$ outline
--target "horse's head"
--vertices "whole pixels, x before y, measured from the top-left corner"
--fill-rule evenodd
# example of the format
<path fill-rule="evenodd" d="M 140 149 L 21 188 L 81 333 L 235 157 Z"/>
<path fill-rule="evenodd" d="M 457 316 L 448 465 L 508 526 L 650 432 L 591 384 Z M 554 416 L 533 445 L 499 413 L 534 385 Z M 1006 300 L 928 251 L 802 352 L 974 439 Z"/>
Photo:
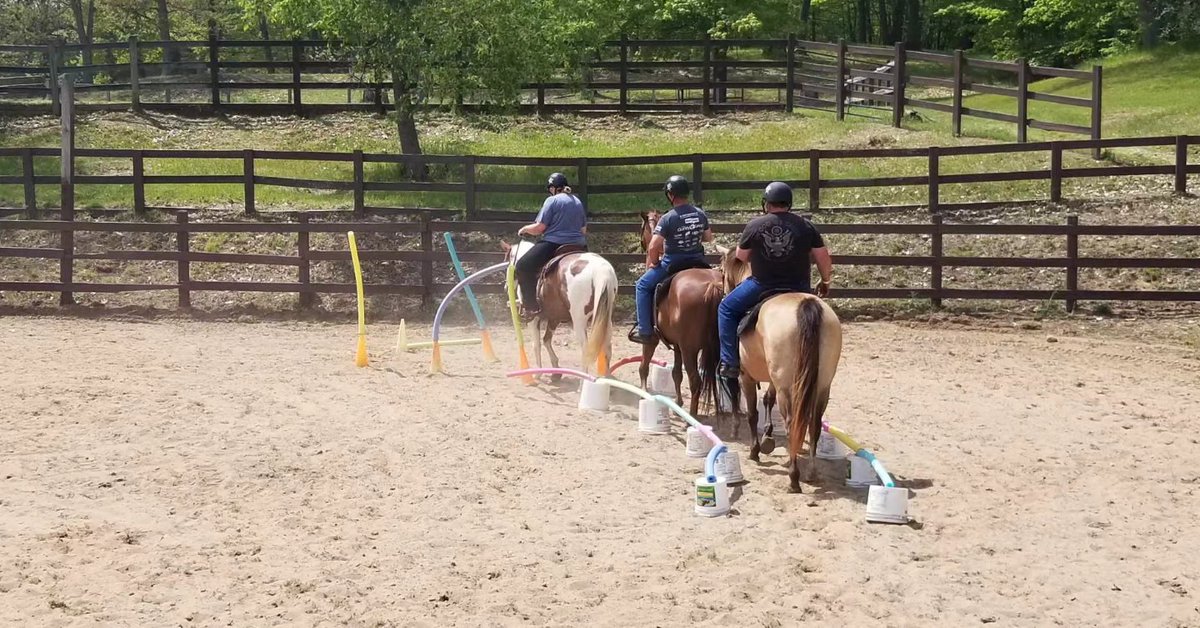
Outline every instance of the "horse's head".
<path fill-rule="evenodd" d="M 660 216 L 655 212 L 651 211 L 649 212 L 644 212 L 640 214 L 642 220 L 641 241 L 643 251 L 647 250 L 654 231 L 658 223 Z"/>
<path fill-rule="evenodd" d="M 724 288 L 726 293 L 730 292 L 746 278 L 750 273 L 750 265 L 746 262 L 739 260 L 736 256 L 736 247 L 728 248 L 717 245 L 716 248 L 721 257 L 720 266 L 724 279 Z"/>
<path fill-rule="evenodd" d="M 504 253 L 504 261 L 511 263 L 519 259 L 532 247 L 533 243 L 527 240 L 522 239 L 515 244 L 510 244 L 502 239 L 500 243 L 502 249 Z"/>

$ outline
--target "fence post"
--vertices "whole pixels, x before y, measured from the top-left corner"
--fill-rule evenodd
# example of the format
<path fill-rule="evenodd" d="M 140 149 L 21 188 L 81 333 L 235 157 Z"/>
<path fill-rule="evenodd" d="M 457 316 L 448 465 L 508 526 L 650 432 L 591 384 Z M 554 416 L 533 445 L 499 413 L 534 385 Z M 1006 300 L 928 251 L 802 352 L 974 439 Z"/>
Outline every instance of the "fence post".
<path fill-rule="evenodd" d="M 839 39 L 837 53 L 837 74 L 835 86 L 835 97 L 836 101 L 835 110 L 836 119 L 840 121 L 845 119 L 846 92 L 845 85 L 846 63 L 846 44 L 844 39 Z"/>
<path fill-rule="evenodd" d="M 1102 94 L 1102 67 L 1098 65 L 1094 65 L 1092 73 L 1092 99 L 1091 122 L 1091 139 L 1096 140 L 1101 140 Z M 1093 159 L 1099 160 L 1102 156 L 1102 150 L 1100 146 L 1093 147 Z"/>
<path fill-rule="evenodd" d="M 1018 73 L 1017 96 L 1017 142 L 1022 143 L 1027 142 L 1028 108 L 1028 95 L 1029 67 L 1027 59 L 1022 58 L 1017 60 Z"/>
<path fill-rule="evenodd" d="M 820 189 L 819 185 L 820 173 L 820 162 L 819 151 L 815 149 L 810 150 L 809 165 L 809 211 L 816 212 L 820 207 Z"/>
<path fill-rule="evenodd" d="M 310 253 L 310 233 L 309 229 L 310 217 L 309 212 L 302 212 L 297 216 L 300 226 L 297 241 L 299 260 L 298 280 L 301 285 L 299 296 L 300 308 L 309 309 L 313 304 L 313 294 L 309 289 L 311 284 Z"/>
<path fill-rule="evenodd" d="M 135 35 L 129 38 L 129 46 L 128 50 L 129 56 L 130 85 L 131 93 L 131 107 L 134 112 L 141 112 L 140 93 L 140 49 L 138 39 Z"/>
<path fill-rule="evenodd" d="M 1177 195 L 1187 195 L 1188 142 L 1188 136 L 1181 135 L 1176 137 L 1175 182 L 1174 190 Z"/>
<path fill-rule="evenodd" d="M 545 89 L 543 84 L 539 81 L 537 89 L 537 94 L 536 115 L 542 118 L 545 114 Z"/>
<path fill-rule="evenodd" d="M 135 213 L 142 216 L 146 210 L 145 202 L 144 165 L 144 155 L 142 150 L 137 150 L 132 157 L 133 190 L 134 208 Z"/>
<path fill-rule="evenodd" d="M 35 218 L 36 212 L 36 190 L 33 148 L 25 148 L 21 150 L 22 168 L 22 179 L 24 194 L 25 216 L 29 219 Z"/>
<path fill-rule="evenodd" d="M 365 175 L 363 151 L 360 149 L 353 152 L 353 211 L 355 217 L 362 217 L 365 213 Z"/>
<path fill-rule="evenodd" d="M 932 307 L 941 309 L 942 305 L 940 294 L 943 289 L 943 218 L 938 212 L 932 215 L 931 244 L 931 256 L 933 260 L 931 267 L 931 289 L 934 293 L 931 302 Z"/>
<path fill-rule="evenodd" d="M 215 32 L 210 32 L 208 40 L 211 100 L 214 111 L 217 111 L 221 103 L 220 97 L 219 80 L 219 52 L 217 36 Z"/>
<path fill-rule="evenodd" d="M 422 306 L 428 306 L 431 299 L 433 287 L 433 263 L 432 259 L 433 249 L 433 240 L 429 212 L 421 212 L 421 250 L 423 254 L 421 270 L 422 292 Z"/>
<path fill-rule="evenodd" d="M 953 135 L 957 137 L 962 135 L 962 119 L 963 99 L 964 77 L 964 52 L 960 49 L 956 49 L 954 53 L 953 68 L 953 94 L 952 123 Z"/>
<path fill-rule="evenodd" d="M 60 297 L 60 305 L 71 305 L 75 304 L 71 286 L 73 279 L 75 203 L 74 186 L 74 125 L 75 121 L 74 88 L 75 74 L 64 74 L 59 91 L 61 98 L 61 112 L 60 195 L 60 220 L 69 224 L 60 232 L 60 247 L 63 251 L 60 261 L 60 282 L 62 286 Z"/>
<path fill-rule="evenodd" d="M 583 203 L 586 210 L 590 213 L 590 209 L 588 203 L 588 158 L 579 158 L 577 163 L 578 177 L 577 186 L 574 187 L 574 191 Z"/>
<path fill-rule="evenodd" d="M 702 111 L 703 115 L 707 116 L 711 114 L 711 96 L 710 92 L 712 72 L 712 43 L 709 35 L 706 32 L 703 38 L 703 71 L 702 84 L 703 88 L 702 101 Z"/>
<path fill-rule="evenodd" d="M 893 127 L 901 128 L 904 114 L 906 71 L 906 51 L 904 42 L 896 42 L 894 55 L 893 86 Z"/>
<path fill-rule="evenodd" d="M 1062 199 L 1062 172 L 1063 168 L 1062 161 L 1062 146 L 1060 141 L 1053 141 L 1051 144 L 1051 161 L 1050 200 L 1054 203 L 1060 203 Z"/>
<path fill-rule="evenodd" d="M 1066 308 L 1069 313 L 1073 313 L 1077 304 L 1074 294 L 1078 289 L 1078 231 L 1079 221 L 1077 215 L 1068 215 L 1067 220 L 1068 229 L 1067 240 L 1067 256 L 1068 260 L 1067 271 L 1067 289 Z"/>
<path fill-rule="evenodd" d="M 187 211 L 181 210 L 176 212 L 176 218 L 177 226 L 176 237 L 178 257 L 177 264 L 178 307 L 183 308 L 191 308 L 190 287 L 191 281 L 190 277 L 189 242 L 190 235 L 188 231 L 189 216 Z"/>
<path fill-rule="evenodd" d="M 939 152 L 937 146 L 930 146 L 928 150 L 928 203 L 930 212 L 936 214 L 940 211 L 939 204 L 939 187 L 940 183 L 939 166 Z"/>
<path fill-rule="evenodd" d="M 244 211 L 247 216 L 251 216 L 256 213 L 255 194 L 255 174 L 254 153 L 254 149 L 244 149 L 243 154 L 243 175 L 244 197 Z"/>
<path fill-rule="evenodd" d="M 464 159 L 465 210 L 467 219 L 472 219 L 477 215 L 478 207 L 476 184 L 476 158 L 472 155 L 466 155 Z"/>
<path fill-rule="evenodd" d="M 704 201 L 703 180 L 703 156 L 699 153 L 694 153 L 692 157 L 692 194 L 693 200 L 696 205 L 702 205 Z"/>
<path fill-rule="evenodd" d="M 619 88 L 619 112 L 623 114 L 627 113 L 628 99 L 628 74 L 627 70 L 628 56 L 628 39 L 626 33 L 621 33 L 620 43 Z"/>
<path fill-rule="evenodd" d="M 61 49 L 62 41 L 57 39 L 47 47 L 48 79 L 52 113 L 53 116 L 60 116 L 62 112 L 59 71 L 61 63 Z"/>
<path fill-rule="evenodd" d="M 785 108 L 788 113 L 794 112 L 795 69 L 795 59 L 796 37 L 793 33 L 789 33 L 788 36 L 786 50 L 786 87 Z"/>
<path fill-rule="evenodd" d="M 292 43 L 291 67 L 292 71 L 292 101 L 294 112 L 299 116 L 302 112 L 301 77 L 301 60 L 303 48 L 298 40 L 293 40 Z"/>

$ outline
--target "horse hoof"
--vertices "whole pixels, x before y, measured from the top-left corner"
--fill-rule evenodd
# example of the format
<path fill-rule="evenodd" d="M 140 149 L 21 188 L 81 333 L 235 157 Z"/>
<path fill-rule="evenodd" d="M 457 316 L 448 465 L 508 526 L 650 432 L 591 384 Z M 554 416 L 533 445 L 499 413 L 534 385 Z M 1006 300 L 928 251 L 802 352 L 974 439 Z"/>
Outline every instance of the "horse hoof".
<path fill-rule="evenodd" d="M 789 487 L 788 492 L 792 494 L 802 494 L 802 489 L 798 484 Z"/>
<path fill-rule="evenodd" d="M 550 381 L 555 384 L 559 383 L 562 379 L 562 375 L 560 374 L 554 374 L 550 376 Z"/>
<path fill-rule="evenodd" d="M 775 447 L 775 441 L 773 437 L 768 436 L 764 436 L 760 443 L 760 448 L 762 452 L 768 455 L 772 453 Z"/>

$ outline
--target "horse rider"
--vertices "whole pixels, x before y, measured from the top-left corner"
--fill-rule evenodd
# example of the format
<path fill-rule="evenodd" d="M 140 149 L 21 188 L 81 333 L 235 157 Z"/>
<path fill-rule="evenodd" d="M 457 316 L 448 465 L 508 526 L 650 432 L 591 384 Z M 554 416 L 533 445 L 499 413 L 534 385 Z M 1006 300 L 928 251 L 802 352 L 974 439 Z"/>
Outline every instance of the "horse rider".
<path fill-rule="evenodd" d="M 587 216 L 583 203 L 573 192 L 564 173 L 554 172 L 548 178 L 546 187 L 548 195 L 534 222 L 518 229 L 518 236 L 543 236 L 538 242 L 516 262 L 515 272 L 522 297 L 522 317 L 530 318 L 541 312 L 537 292 L 537 286 L 541 270 L 554 256 L 559 247 L 566 245 L 580 245 L 586 250 L 587 238 L 586 234 Z"/>
<path fill-rule="evenodd" d="M 628 336 L 631 341 L 644 344 L 654 340 L 653 310 L 655 287 L 668 276 L 671 265 L 687 261 L 702 262 L 704 254 L 703 243 L 713 241 L 713 235 L 707 215 L 689 202 L 690 185 L 684 177 L 677 175 L 669 177 L 664 186 L 664 193 L 672 208 L 658 221 L 647 249 L 646 260 L 646 270 L 636 284 L 635 298 L 637 323 Z"/>
<path fill-rule="evenodd" d="M 718 309 L 718 329 L 720 340 L 720 362 L 717 373 L 728 386 L 740 375 L 740 360 L 737 328 L 742 317 L 758 303 L 765 292 L 811 292 L 810 264 L 816 263 L 821 279 L 816 290 L 816 295 L 823 298 L 828 295 L 832 277 L 832 259 L 820 233 L 809 220 L 792 212 L 793 191 L 786 183 L 772 181 L 762 193 L 763 215 L 751 220 L 742 233 L 735 253 L 738 260 L 750 263 L 751 274 L 723 298 Z"/>

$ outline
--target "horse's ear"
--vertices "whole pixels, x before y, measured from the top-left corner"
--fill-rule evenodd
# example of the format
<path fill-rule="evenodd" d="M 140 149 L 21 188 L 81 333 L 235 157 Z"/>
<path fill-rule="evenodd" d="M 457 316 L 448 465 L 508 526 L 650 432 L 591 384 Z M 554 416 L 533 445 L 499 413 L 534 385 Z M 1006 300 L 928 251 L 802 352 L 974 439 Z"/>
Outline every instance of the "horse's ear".
<path fill-rule="evenodd" d="M 503 240 L 501 240 L 500 243 L 503 251 L 508 252 L 512 248 L 510 244 Z"/>
<path fill-rule="evenodd" d="M 731 249 L 724 247 L 720 245 L 715 245 L 717 251 L 723 258 L 726 257 Z"/>

